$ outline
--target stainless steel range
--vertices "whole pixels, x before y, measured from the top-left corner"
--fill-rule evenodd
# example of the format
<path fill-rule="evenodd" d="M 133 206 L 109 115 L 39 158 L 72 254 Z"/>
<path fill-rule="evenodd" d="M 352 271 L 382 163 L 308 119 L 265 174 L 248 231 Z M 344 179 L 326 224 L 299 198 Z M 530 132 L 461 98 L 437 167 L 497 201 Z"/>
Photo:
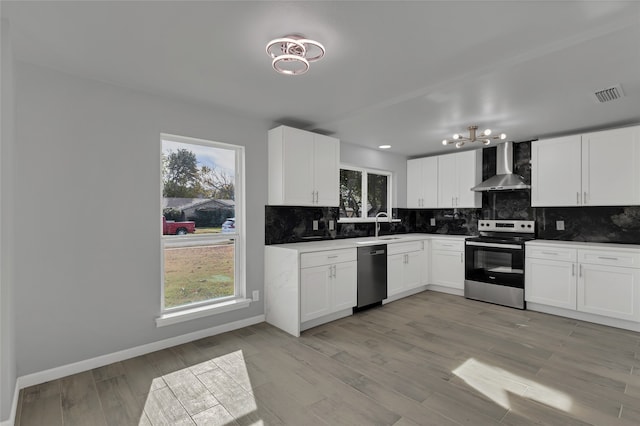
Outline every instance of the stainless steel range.
<path fill-rule="evenodd" d="M 480 236 L 466 239 L 465 244 L 465 286 L 464 293 L 466 298 L 473 299 L 523 309 L 525 308 L 524 293 L 524 286 L 525 242 L 535 238 L 535 221 L 503 220 L 480 220 L 478 224 Z"/>

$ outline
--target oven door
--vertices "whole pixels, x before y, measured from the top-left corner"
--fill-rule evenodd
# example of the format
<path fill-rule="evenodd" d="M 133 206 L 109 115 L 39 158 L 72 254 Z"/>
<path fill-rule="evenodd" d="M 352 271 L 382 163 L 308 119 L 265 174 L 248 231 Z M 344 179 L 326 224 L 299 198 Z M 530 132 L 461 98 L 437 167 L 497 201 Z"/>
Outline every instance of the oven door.
<path fill-rule="evenodd" d="M 524 289 L 524 245 L 517 243 L 495 243 L 479 241 L 466 241 L 465 248 L 465 280 L 510 287 Z"/>

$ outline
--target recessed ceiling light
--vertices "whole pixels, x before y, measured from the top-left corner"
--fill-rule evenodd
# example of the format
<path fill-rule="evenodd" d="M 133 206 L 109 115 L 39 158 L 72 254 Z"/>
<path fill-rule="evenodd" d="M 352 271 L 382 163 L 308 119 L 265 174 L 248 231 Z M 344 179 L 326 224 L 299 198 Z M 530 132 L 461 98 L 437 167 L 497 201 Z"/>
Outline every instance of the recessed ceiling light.
<path fill-rule="evenodd" d="M 387 149 L 391 148 L 391 145 L 381 145 L 377 148 L 382 149 Z"/>

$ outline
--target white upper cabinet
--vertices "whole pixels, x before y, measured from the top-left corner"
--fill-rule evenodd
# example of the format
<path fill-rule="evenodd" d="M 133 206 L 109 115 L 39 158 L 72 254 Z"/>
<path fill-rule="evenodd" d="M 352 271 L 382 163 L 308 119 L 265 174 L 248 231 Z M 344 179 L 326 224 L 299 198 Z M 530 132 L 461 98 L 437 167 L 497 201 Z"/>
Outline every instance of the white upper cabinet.
<path fill-rule="evenodd" d="M 640 126 L 630 127 L 538 141 L 532 144 L 532 206 L 597 206 L 636 205 L 640 204 Z"/>
<path fill-rule="evenodd" d="M 596 206 L 611 205 L 635 205 L 640 204 L 640 126 L 631 127 L 591 133 L 582 135 L 582 178 L 583 204 Z"/>
<path fill-rule="evenodd" d="M 481 207 L 481 193 L 470 190 L 481 181 L 482 165 L 482 150 L 474 150 L 439 156 L 438 159 L 438 207 L 443 208 L 477 208 Z"/>
<path fill-rule="evenodd" d="M 570 136 L 533 142 L 531 155 L 532 163 L 532 177 L 531 200 L 532 206 L 572 206 L 581 205 L 581 135 Z"/>
<path fill-rule="evenodd" d="M 407 208 L 438 208 L 438 157 L 427 157 L 425 158 L 413 159 L 407 161 Z"/>
<path fill-rule="evenodd" d="M 339 206 L 339 171 L 340 141 L 334 138 L 285 126 L 280 126 L 269 131 L 268 136 L 268 204 L 273 205 L 324 206 Z"/>

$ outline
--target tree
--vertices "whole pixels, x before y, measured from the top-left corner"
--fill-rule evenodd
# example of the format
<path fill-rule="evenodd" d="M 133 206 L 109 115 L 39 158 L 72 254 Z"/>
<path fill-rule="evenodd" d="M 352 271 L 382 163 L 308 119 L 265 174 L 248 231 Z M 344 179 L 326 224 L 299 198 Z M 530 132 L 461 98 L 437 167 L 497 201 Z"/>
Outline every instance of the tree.
<path fill-rule="evenodd" d="M 163 155 L 163 178 L 164 188 L 163 193 L 164 197 L 196 198 L 204 195 L 200 179 L 200 173 L 198 166 L 196 155 L 187 149 L 180 148 L 175 152 L 170 152 L 165 158 Z"/>
<path fill-rule="evenodd" d="M 229 175 L 223 171 L 203 165 L 200 170 L 200 183 L 207 193 L 207 197 L 217 199 L 225 199 L 234 200 L 234 177 Z"/>

